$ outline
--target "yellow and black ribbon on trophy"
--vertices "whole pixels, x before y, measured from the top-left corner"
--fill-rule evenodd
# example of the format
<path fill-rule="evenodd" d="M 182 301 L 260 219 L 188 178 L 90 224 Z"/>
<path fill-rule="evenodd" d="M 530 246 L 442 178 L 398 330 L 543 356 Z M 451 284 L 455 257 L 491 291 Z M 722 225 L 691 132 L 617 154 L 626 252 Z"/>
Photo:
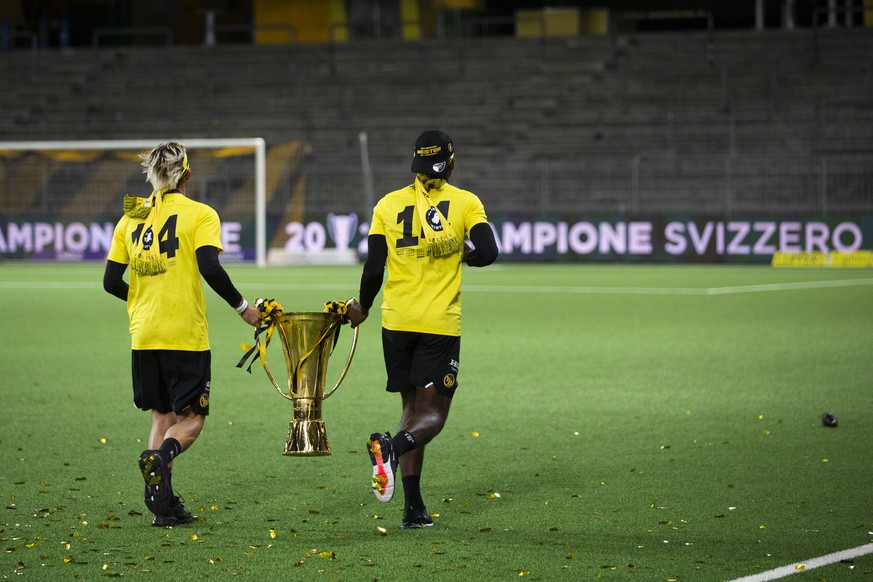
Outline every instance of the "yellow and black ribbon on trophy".
<path fill-rule="evenodd" d="M 240 368 L 244 367 L 247 360 L 251 359 L 246 371 L 251 373 L 251 368 L 256 360 L 260 359 L 262 367 L 265 362 L 265 353 L 275 331 L 276 321 L 283 313 L 283 309 L 281 305 L 273 299 L 257 299 L 256 306 L 261 313 L 261 325 L 254 331 L 254 346 L 249 346 L 241 342 L 241 349 L 246 352 L 236 367 Z M 267 333 L 262 343 L 259 338 L 263 333 Z"/>
<path fill-rule="evenodd" d="M 235 367 L 242 368 L 248 359 L 252 358 L 246 370 L 249 374 L 255 361 L 259 359 L 264 367 L 266 360 L 266 351 L 275 330 L 276 322 L 283 314 L 283 307 L 273 299 L 260 299 L 256 301 L 256 306 L 261 313 L 261 326 L 254 333 L 254 346 L 249 346 L 244 343 L 241 344 L 241 349 L 247 352 Z M 340 326 L 350 322 L 348 315 L 347 301 L 326 301 L 322 310 L 326 313 L 336 313 L 340 317 L 339 322 Z M 335 336 L 331 352 L 339 340 L 339 326 L 334 330 L 328 330 Z M 260 336 L 266 332 L 265 340 L 260 342 Z M 306 353 L 301 359 L 301 363 L 310 354 Z M 318 346 L 309 351 L 314 351 Z"/>

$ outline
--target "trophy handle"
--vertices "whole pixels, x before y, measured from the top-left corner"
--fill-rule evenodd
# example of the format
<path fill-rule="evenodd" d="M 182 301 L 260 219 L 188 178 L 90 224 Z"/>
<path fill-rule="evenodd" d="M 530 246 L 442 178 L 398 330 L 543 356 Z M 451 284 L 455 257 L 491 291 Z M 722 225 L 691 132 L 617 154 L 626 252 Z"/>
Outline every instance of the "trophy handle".
<path fill-rule="evenodd" d="M 326 399 L 333 394 L 343 381 L 349 368 L 354 355 L 358 338 L 359 328 L 355 327 L 354 331 L 351 348 L 345 365 L 336 383 L 322 398 L 322 400 Z M 263 366 L 268 377 L 272 384 L 279 394 L 288 400 L 295 400 L 294 394 L 289 385 L 289 392 L 284 392 L 275 379 L 266 361 L 266 349 L 263 355 Z M 302 357 L 300 362 L 298 362 L 298 367 L 322 342 L 333 334 L 339 332 L 339 326 L 337 325 L 324 334 L 318 341 L 313 349 Z M 292 375 L 292 383 L 296 384 L 296 378 L 297 370 L 295 369 Z M 260 342 L 256 338 L 256 346 L 260 347 Z"/>
<path fill-rule="evenodd" d="M 285 393 L 281 388 L 274 378 L 270 370 L 266 360 L 266 349 L 263 354 L 263 366 L 268 377 L 274 387 L 280 395 L 289 400 L 294 400 L 293 396 L 289 393 Z M 256 345 L 259 349 L 260 344 L 259 340 L 256 339 Z"/>
<path fill-rule="evenodd" d="M 358 338 L 359 327 L 355 327 L 351 346 L 347 361 L 334 387 L 324 394 L 322 400 L 326 399 L 333 394 L 342 382 L 349 368 L 354 355 Z"/>

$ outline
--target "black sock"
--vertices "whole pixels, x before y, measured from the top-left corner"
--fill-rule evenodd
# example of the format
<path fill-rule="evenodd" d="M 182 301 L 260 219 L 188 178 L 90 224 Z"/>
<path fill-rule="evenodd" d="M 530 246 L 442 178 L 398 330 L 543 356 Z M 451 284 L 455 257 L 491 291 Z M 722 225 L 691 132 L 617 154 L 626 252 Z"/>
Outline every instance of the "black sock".
<path fill-rule="evenodd" d="M 168 487 L 170 491 L 173 491 L 172 482 L 172 473 L 171 469 L 168 473 L 167 487 Z M 174 507 L 178 502 L 174 493 L 170 500 L 171 507 Z"/>
<path fill-rule="evenodd" d="M 181 453 L 182 451 L 180 443 L 175 438 L 166 438 L 161 445 L 158 450 L 162 458 L 169 462 Z"/>
<path fill-rule="evenodd" d="M 402 481 L 405 499 L 405 509 L 412 510 L 424 511 L 425 508 L 420 489 L 420 475 L 414 475 L 410 476 L 403 476 Z"/>
<path fill-rule="evenodd" d="M 395 454 L 398 458 L 403 454 L 415 448 L 415 439 L 409 432 L 401 431 L 392 437 L 392 444 Z"/>

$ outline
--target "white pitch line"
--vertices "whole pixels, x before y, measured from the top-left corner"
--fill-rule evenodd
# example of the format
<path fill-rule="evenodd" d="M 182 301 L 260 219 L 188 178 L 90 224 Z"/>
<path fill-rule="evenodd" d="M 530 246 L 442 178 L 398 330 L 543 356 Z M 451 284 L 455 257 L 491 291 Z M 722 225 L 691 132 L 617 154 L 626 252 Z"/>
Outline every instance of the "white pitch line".
<path fill-rule="evenodd" d="M 812 289 L 838 287 L 873 285 L 873 278 L 867 278 L 863 279 L 856 279 L 821 281 L 799 282 L 772 284 L 754 285 L 712 288 L 706 290 L 708 295 L 763 292 L 791 290 Z"/>
<path fill-rule="evenodd" d="M 574 294 L 625 294 L 648 295 L 723 295 L 745 293 L 751 293 L 858 286 L 873 285 L 873 278 L 801 282 L 704 288 L 603 287 L 583 286 L 554 286 L 518 285 L 505 286 L 493 285 L 465 285 L 462 290 L 475 292 L 534 293 L 557 294 L 561 293 Z"/>
<path fill-rule="evenodd" d="M 803 561 L 798 563 L 774 569 L 729 581 L 730 582 L 767 582 L 810 570 L 819 567 L 873 553 L 873 542 L 868 544 L 851 549 L 841 551 Z"/>

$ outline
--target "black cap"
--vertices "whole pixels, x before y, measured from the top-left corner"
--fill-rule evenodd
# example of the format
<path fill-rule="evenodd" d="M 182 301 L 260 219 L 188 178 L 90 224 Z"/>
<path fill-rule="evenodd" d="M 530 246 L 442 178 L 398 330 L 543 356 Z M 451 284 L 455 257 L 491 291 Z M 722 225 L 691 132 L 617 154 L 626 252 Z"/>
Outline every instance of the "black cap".
<path fill-rule="evenodd" d="M 451 138 L 446 134 L 437 130 L 428 130 L 421 134 L 416 141 L 411 168 L 413 173 L 437 176 L 445 175 L 449 167 L 449 163 L 454 154 L 454 147 Z"/>

